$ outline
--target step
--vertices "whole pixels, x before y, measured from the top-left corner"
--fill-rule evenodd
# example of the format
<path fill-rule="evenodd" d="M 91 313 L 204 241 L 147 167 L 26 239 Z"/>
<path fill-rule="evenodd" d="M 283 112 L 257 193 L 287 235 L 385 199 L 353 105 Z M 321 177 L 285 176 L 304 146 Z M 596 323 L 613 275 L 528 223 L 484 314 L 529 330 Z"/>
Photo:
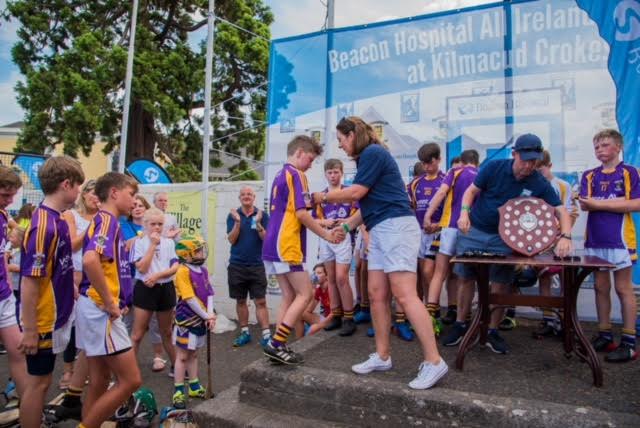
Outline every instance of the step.
<path fill-rule="evenodd" d="M 193 409 L 193 414 L 198 427 L 235 428 L 245 427 L 258 428 L 279 428 L 285 426 L 292 426 L 298 428 L 345 428 L 351 425 L 315 420 L 283 413 L 279 413 L 239 401 L 239 387 L 237 385 L 220 393 L 212 400 L 205 401 Z"/>

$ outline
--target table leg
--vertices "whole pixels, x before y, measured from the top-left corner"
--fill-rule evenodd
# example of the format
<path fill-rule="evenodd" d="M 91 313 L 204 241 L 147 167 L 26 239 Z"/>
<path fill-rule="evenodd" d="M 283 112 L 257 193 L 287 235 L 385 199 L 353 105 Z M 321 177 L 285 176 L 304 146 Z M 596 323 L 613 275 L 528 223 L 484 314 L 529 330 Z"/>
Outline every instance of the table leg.
<path fill-rule="evenodd" d="M 479 332 L 482 340 L 484 339 L 482 343 L 486 342 L 486 338 L 489 318 L 490 314 L 489 306 L 488 302 L 489 296 L 488 271 L 485 265 L 476 265 L 477 272 L 478 302 L 478 309 L 462 341 L 459 346 L 456 359 L 456 369 L 463 370 L 465 355 Z M 481 322 L 485 325 L 480 326 Z"/>
<path fill-rule="evenodd" d="M 561 284 L 563 299 L 563 314 L 562 319 L 563 341 L 563 345 L 566 358 L 570 358 L 574 347 L 574 332 L 570 322 L 572 310 L 571 305 L 572 298 L 571 296 L 572 290 L 566 286 L 568 283 L 574 280 L 569 278 L 571 274 L 570 272 L 566 272 L 566 269 L 563 269 L 560 274 Z"/>
<path fill-rule="evenodd" d="M 583 331 L 579 322 L 576 309 L 578 292 L 582 283 L 593 269 L 582 268 L 578 273 L 575 267 L 564 268 L 568 274 L 564 276 L 568 279 L 567 290 L 571 292 L 566 294 L 571 300 L 567 306 L 571 313 L 564 315 L 568 317 L 571 329 L 575 332 L 578 342 L 586 355 L 584 356 L 592 371 L 594 385 L 600 388 L 603 384 L 603 376 L 600 361 L 593 347 Z"/>

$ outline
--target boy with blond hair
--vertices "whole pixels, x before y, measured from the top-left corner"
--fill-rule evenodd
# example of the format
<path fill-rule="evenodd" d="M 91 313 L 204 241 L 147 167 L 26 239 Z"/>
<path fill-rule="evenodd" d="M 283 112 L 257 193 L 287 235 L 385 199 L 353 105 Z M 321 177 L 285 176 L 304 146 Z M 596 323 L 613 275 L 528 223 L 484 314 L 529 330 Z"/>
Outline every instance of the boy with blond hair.
<path fill-rule="evenodd" d="M 65 155 L 48 158 L 37 173 L 45 199 L 34 212 L 22 245 L 21 260 L 21 315 L 23 334 L 20 349 L 26 356 L 28 377 L 22 395 L 29 398 L 20 401 L 20 422 L 23 427 L 40 427 L 45 397 L 51 383 L 56 354 L 64 351 L 69 341 L 73 319 L 74 294 L 71 238 L 67 223 L 61 216 L 61 212 L 73 206 L 85 177 L 79 162 Z"/>
<path fill-rule="evenodd" d="M 582 210 L 588 212 L 585 248 L 585 254 L 599 257 L 616 266 L 612 269 L 615 289 L 621 304 L 623 325 L 620 344 L 615 347 L 611 326 L 610 272 L 606 270 L 595 272 L 596 305 L 599 327 L 599 331 L 592 343 L 597 352 L 609 351 L 605 357 L 607 362 L 626 362 L 636 358 L 636 303 L 631 279 L 632 265 L 637 259 L 636 232 L 631 213 L 640 211 L 640 179 L 638 169 L 625 163 L 619 159 L 622 148 L 622 136 L 617 130 L 606 129 L 597 133 L 593 139 L 595 156 L 601 162 L 601 166 L 584 172 L 581 181 L 579 204 Z"/>

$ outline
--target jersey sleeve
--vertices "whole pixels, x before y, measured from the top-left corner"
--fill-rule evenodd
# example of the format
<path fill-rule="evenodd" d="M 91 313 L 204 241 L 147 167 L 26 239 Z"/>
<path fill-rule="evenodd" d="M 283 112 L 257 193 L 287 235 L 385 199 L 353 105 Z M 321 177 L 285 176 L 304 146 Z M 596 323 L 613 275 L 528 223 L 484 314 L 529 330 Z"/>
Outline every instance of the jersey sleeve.
<path fill-rule="evenodd" d="M 290 195 L 293 195 L 294 207 L 296 211 L 310 208 L 310 199 L 306 200 L 310 197 L 306 182 L 299 172 L 288 172 L 287 176 L 287 180 L 289 188 Z"/>
<path fill-rule="evenodd" d="M 587 171 L 582 174 L 580 186 L 579 195 L 581 198 L 585 198 L 590 197 L 591 193 L 590 184 L 591 186 L 591 181 L 592 171 Z"/>
<path fill-rule="evenodd" d="M 146 240 L 139 238 L 135 240 L 130 252 L 130 261 L 133 263 L 140 261 L 144 256 L 147 250 L 147 245 L 145 245 Z"/>
<path fill-rule="evenodd" d="M 196 297 L 191 283 L 189 270 L 185 265 L 181 265 L 178 270 L 175 277 L 175 284 L 176 290 L 180 298 L 184 300 Z"/>
<path fill-rule="evenodd" d="M 261 223 L 262 227 L 266 230 L 268 228 L 269 220 L 269 215 L 266 211 L 262 211 L 262 216 Z"/>
<path fill-rule="evenodd" d="M 235 222 L 232 217 L 231 214 L 228 214 L 226 221 L 227 230 L 227 234 L 229 234 L 233 228 Z"/>
<path fill-rule="evenodd" d="M 51 248 L 55 236 L 55 232 L 49 225 L 49 218 L 50 214 L 44 209 L 38 209 L 34 214 L 29 228 L 25 236 L 23 243 L 21 262 L 21 275 L 31 277 L 49 277 L 53 274 L 49 268 L 51 264 L 50 259 L 53 255 Z"/>
<path fill-rule="evenodd" d="M 492 176 L 492 172 L 496 169 L 491 167 L 493 162 L 488 162 L 480 168 L 473 182 L 475 186 L 482 190 L 486 190 L 488 186 L 490 177 Z M 446 181 L 446 176 L 445 179 Z"/>
<path fill-rule="evenodd" d="M 640 198 L 640 174 L 638 169 L 634 167 L 629 167 L 625 170 L 628 171 L 628 183 L 627 185 L 628 189 L 626 193 L 629 195 L 629 199 L 636 199 Z"/>
<path fill-rule="evenodd" d="M 114 243 L 117 236 L 117 222 L 111 217 L 100 212 L 92 221 L 94 223 L 92 228 L 90 225 L 91 235 L 87 235 L 88 239 L 86 241 L 83 249 L 85 253 L 89 251 L 94 251 L 100 255 L 108 259 L 113 260 L 115 259 L 115 247 Z"/>

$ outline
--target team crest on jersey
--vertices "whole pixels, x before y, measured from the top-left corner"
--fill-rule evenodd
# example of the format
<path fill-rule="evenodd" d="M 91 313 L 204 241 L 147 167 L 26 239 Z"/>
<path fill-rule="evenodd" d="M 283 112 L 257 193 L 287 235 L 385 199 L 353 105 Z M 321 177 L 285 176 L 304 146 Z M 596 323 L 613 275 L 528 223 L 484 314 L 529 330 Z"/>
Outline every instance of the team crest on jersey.
<path fill-rule="evenodd" d="M 623 184 L 622 180 L 618 180 L 616 181 L 615 182 L 615 187 L 614 187 L 616 192 L 622 192 L 623 190 Z"/>
<path fill-rule="evenodd" d="M 344 207 L 341 207 L 338 212 L 338 218 L 345 218 L 347 215 L 347 213 Z"/>
<path fill-rule="evenodd" d="M 430 196 L 432 193 L 432 188 L 426 188 L 424 189 L 424 193 L 426 196 Z"/>
<path fill-rule="evenodd" d="M 44 266 L 45 255 L 42 253 L 37 253 L 33 255 L 33 261 L 32 268 L 35 269 L 42 269 Z"/>
<path fill-rule="evenodd" d="M 303 192 L 303 198 L 305 205 L 307 208 L 311 208 L 312 206 L 311 196 L 309 192 Z"/>
<path fill-rule="evenodd" d="M 98 235 L 96 238 L 96 247 L 100 249 L 104 249 L 105 245 L 109 238 L 107 236 L 103 235 Z"/>

